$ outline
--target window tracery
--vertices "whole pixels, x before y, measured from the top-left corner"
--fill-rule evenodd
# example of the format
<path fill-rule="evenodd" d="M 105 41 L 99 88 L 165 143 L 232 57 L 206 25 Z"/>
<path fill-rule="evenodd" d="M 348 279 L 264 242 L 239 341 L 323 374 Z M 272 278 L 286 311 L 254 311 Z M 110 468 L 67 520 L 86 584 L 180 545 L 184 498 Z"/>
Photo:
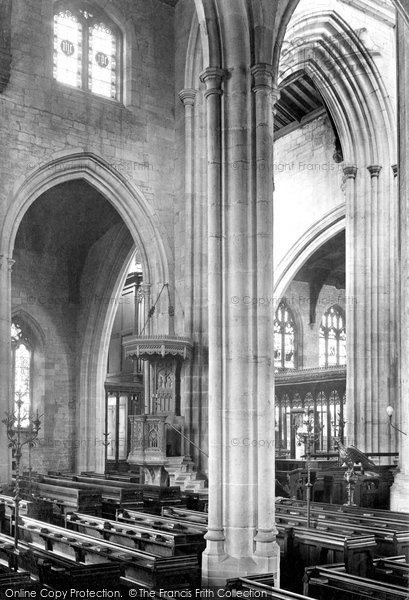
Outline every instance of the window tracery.
<path fill-rule="evenodd" d="M 342 312 L 340 308 L 334 305 L 328 309 L 322 318 L 319 333 L 319 366 L 324 367 L 342 365 L 346 365 L 346 337 L 345 320 Z"/>
<path fill-rule="evenodd" d="M 285 368 L 295 369 L 295 363 L 295 322 L 291 311 L 284 300 L 282 301 L 277 308 L 274 324 L 274 365 L 276 369 Z"/>

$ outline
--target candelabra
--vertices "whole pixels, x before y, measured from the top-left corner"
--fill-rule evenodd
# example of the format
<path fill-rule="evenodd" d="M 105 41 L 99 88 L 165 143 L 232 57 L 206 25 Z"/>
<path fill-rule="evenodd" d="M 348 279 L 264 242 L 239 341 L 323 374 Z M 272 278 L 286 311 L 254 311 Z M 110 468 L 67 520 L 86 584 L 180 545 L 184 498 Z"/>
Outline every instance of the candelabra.
<path fill-rule="evenodd" d="M 106 479 L 108 470 L 107 467 L 107 459 L 108 447 L 111 443 L 108 439 L 108 438 L 111 434 L 107 431 L 106 430 L 103 434 L 104 440 L 103 439 L 102 444 L 104 447 L 104 458 L 105 456 L 104 465 L 105 465 L 104 472 L 104 476 Z"/>
<path fill-rule="evenodd" d="M 310 528 L 311 518 L 311 490 L 312 486 L 311 479 L 311 455 L 315 444 L 319 439 L 322 426 L 315 422 L 314 412 L 309 410 L 307 414 L 304 410 L 296 410 L 292 409 L 292 414 L 302 414 L 304 417 L 300 427 L 300 423 L 295 424 L 297 445 L 304 445 L 305 449 L 305 455 L 307 470 L 306 497 L 307 507 L 307 528 Z"/>
<path fill-rule="evenodd" d="M 6 412 L 2 423 L 6 426 L 8 442 L 8 447 L 12 449 L 15 460 L 15 481 L 14 506 L 14 552 L 16 560 L 18 553 L 18 527 L 19 513 L 20 491 L 20 466 L 23 446 L 27 445 L 29 450 L 29 477 L 31 480 L 31 450 L 35 446 L 41 426 L 41 417 L 36 410 L 35 418 L 31 411 L 29 413 L 23 412 L 23 393 L 16 393 L 15 398 L 15 410 L 11 412 Z M 15 563 L 15 568 L 17 568 L 17 559 Z"/>

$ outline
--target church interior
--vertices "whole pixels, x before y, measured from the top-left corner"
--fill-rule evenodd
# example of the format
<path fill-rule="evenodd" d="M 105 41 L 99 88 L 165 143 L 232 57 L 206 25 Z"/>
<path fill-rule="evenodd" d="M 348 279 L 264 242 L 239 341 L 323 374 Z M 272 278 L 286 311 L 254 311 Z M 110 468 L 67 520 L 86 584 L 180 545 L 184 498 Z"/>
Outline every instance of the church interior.
<path fill-rule="evenodd" d="M 409 415 L 409 173 L 409 0 L 21 0 L 0 0 L 0 597 L 271 598 L 277 600 L 407 600 L 409 579 Z"/>

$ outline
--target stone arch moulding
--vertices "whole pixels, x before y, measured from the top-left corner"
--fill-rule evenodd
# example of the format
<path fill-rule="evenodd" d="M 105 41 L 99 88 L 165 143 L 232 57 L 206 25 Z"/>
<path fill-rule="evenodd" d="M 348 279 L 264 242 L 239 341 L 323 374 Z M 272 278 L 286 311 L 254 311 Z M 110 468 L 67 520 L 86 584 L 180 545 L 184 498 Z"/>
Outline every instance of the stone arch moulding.
<path fill-rule="evenodd" d="M 165 237 L 160 232 L 160 225 L 153 210 L 141 192 L 103 159 L 91 153 L 78 153 L 57 158 L 40 167 L 23 182 L 15 193 L 5 218 L 1 234 L 0 253 L 11 258 L 17 232 L 24 215 L 33 202 L 45 192 L 56 185 L 77 179 L 82 179 L 100 192 L 115 208 L 128 228 L 140 253 L 141 261 L 146 282 L 165 283 L 169 281 L 170 274 L 168 260 L 171 253 Z"/>
<path fill-rule="evenodd" d="M 43 330 L 35 318 L 29 313 L 25 310 L 19 307 L 15 307 L 17 308 L 12 309 L 11 319 L 21 319 L 23 323 L 27 326 L 34 337 L 36 346 L 42 351 L 45 344 L 45 336 Z"/>
<path fill-rule="evenodd" d="M 343 148 L 345 162 L 364 167 L 371 164 L 396 164 L 396 120 L 393 109 L 380 74 L 370 54 L 354 32 L 341 16 L 333 10 L 303 13 L 290 22 L 284 42 L 287 46 L 282 51 L 278 84 L 303 69 L 313 80 L 321 94 L 336 124 Z"/>
<path fill-rule="evenodd" d="M 122 218 L 123 225 L 111 247 L 111 262 L 107 261 L 108 271 L 103 271 L 105 289 L 101 285 L 100 277 L 97 282 L 96 293 L 104 296 L 109 288 L 110 297 L 117 297 L 126 276 L 126 268 L 136 247 L 142 264 L 145 283 L 158 285 L 168 282 L 172 274 L 168 259 L 171 253 L 165 238 L 160 233 L 160 226 L 152 209 L 145 198 L 134 185 L 113 169 L 102 159 L 90 153 L 79 153 L 58 158 L 39 168 L 24 181 L 17 190 L 8 210 L 1 233 L 1 254 L 11 257 L 18 228 L 27 210 L 43 193 L 59 184 L 81 178 L 100 192 L 114 207 Z M 76 417 L 78 438 L 75 442 L 77 446 L 77 465 L 86 468 L 94 468 L 101 459 L 102 447 L 97 450 L 95 441 L 102 436 L 101 413 L 103 407 L 104 381 L 106 370 L 107 343 L 115 314 L 116 306 L 111 302 L 108 306 L 101 306 L 95 315 L 84 314 L 84 331 L 86 331 L 79 354 L 78 404 Z M 87 436 L 80 434 L 87 427 Z"/>
<path fill-rule="evenodd" d="M 318 249 L 337 234 L 345 229 L 346 224 L 345 215 L 345 206 L 342 205 L 327 215 L 309 229 L 291 248 L 276 267 L 275 272 L 274 304 L 276 309 L 279 299 L 284 296 L 286 290 L 298 271 L 303 265 L 314 253 Z"/>

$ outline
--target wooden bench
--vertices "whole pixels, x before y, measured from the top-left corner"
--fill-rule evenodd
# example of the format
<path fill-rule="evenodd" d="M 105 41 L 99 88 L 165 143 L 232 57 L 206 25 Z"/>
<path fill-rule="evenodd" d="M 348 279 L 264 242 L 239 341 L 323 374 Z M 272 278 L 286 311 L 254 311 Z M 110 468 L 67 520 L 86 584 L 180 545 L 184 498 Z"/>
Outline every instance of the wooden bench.
<path fill-rule="evenodd" d="M 162 556 L 177 556 L 185 554 L 196 554 L 201 555 L 205 547 L 203 532 L 174 531 L 169 528 L 156 529 L 148 526 L 125 523 L 92 517 L 77 513 L 72 513 L 66 516 L 66 526 L 73 530 L 129 547 L 135 548 Z"/>
<path fill-rule="evenodd" d="M 322 600 L 362 600 L 368 598 L 379 600 L 408 600 L 408 588 L 390 584 L 341 572 L 337 569 L 332 569 L 327 567 L 313 566 L 315 567 L 306 568 L 303 583 L 303 593 Z"/>
<path fill-rule="evenodd" d="M 164 507 L 162 510 L 162 516 L 170 517 L 193 523 L 200 524 L 207 527 L 208 521 L 208 514 L 203 512 L 194 510 L 190 510 L 180 507 L 171 506 L 169 507 Z"/>
<path fill-rule="evenodd" d="M 311 526 L 311 530 L 324 531 L 330 535 L 341 532 L 346 535 L 350 536 L 355 535 L 373 535 L 376 541 L 376 551 L 378 556 L 393 556 L 399 554 L 404 554 L 407 558 L 409 555 L 409 528 L 400 530 L 380 528 L 357 524 L 349 523 L 348 520 L 334 521 L 328 519 L 320 520 L 312 517 L 310 522 Z M 306 527 L 307 523 L 307 518 L 303 515 L 284 514 L 276 512 L 276 524 L 285 524 L 295 527 Z"/>
<path fill-rule="evenodd" d="M 181 503 L 186 505 L 187 509 L 202 511 L 207 513 L 208 507 L 208 491 L 199 491 L 195 492 L 187 490 L 184 490 L 181 494 Z"/>
<path fill-rule="evenodd" d="M 47 477 L 41 476 L 39 480 L 45 484 L 56 486 L 60 488 L 71 488 L 85 490 L 94 490 L 101 495 L 101 511 L 99 514 L 108 518 L 115 516 L 115 511 L 120 507 L 126 507 L 136 509 L 144 508 L 142 492 L 134 486 L 130 488 L 126 488 L 121 484 L 114 482 L 109 482 L 101 483 L 93 480 L 84 482 L 75 479 Z M 90 512 L 87 510 L 83 510 L 79 507 L 78 512 Z"/>
<path fill-rule="evenodd" d="M 207 531 L 207 524 L 204 525 L 196 522 L 188 521 L 181 519 L 174 518 L 149 514 L 136 511 L 119 509 L 117 512 L 116 519 L 121 522 L 130 523 L 136 525 L 141 525 L 161 530 L 191 533 L 196 533 L 203 536 Z"/>
<path fill-rule="evenodd" d="M 66 514 L 67 512 L 78 511 L 97 515 L 101 514 L 102 503 L 102 499 L 100 490 L 90 487 L 86 488 L 61 486 L 57 484 L 49 484 L 40 482 L 36 482 L 33 486 L 33 495 L 38 498 L 51 502 L 59 508 L 62 514 Z"/>
<path fill-rule="evenodd" d="M 19 507 L 20 514 L 41 520 L 47 522 L 53 522 L 53 503 L 39 499 L 35 501 L 24 500 L 20 500 Z M 11 532 L 12 524 L 14 518 L 15 506 L 15 502 L 13 497 L 6 495 L 0 495 L 0 531 L 4 533 Z"/>
<path fill-rule="evenodd" d="M 128 508 L 138 510 L 145 506 L 152 510 L 159 510 L 163 506 L 180 503 L 180 486 L 157 486 L 125 482 L 109 479 L 96 477 L 89 475 L 72 475 L 61 478 L 41 476 L 44 481 L 55 479 L 60 482 L 65 481 L 72 481 L 86 485 L 91 485 L 103 490 L 102 494 L 104 499 L 118 499 L 118 489 L 122 490 L 120 506 L 125 506 L 125 501 L 130 502 L 132 497 L 136 501 L 143 502 L 143 505 L 133 507 L 128 504 Z M 108 516 L 114 516 L 113 513 Z"/>
<path fill-rule="evenodd" d="M 241 577 L 227 580 L 225 588 L 228 592 L 231 592 L 232 596 L 239 597 L 246 597 L 271 598 L 274 600 L 310 600 L 309 597 L 286 590 L 277 588 L 274 587 L 274 575 L 270 573 L 259 575 L 249 575 L 245 577 Z"/>
<path fill-rule="evenodd" d="M 388 520 L 393 520 L 402 521 L 405 523 L 409 523 L 409 513 L 405 512 L 392 511 L 381 509 L 366 508 L 355 506 L 348 506 L 340 504 L 336 504 L 316 502 L 312 502 L 311 506 L 320 510 L 333 512 L 335 510 L 340 513 L 344 513 L 350 515 L 357 515 L 378 518 L 384 518 Z M 275 505 L 289 505 L 295 508 L 296 507 L 306 506 L 306 502 L 302 500 L 282 499 Z"/>
<path fill-rule="evenodd" d="M 178 556 L 159 556 L 139 550 L 128 548 L 118 544 L 52 525 L 48 525 L 27 517 L 21 517 L 19 524 L 20 537 L 30 548 L 46 550 L 75 561 L 87 564 L 92 564 L 112 562 L 118 565 L 121 571 L 121 582 L 126 580 L 130 586 L 142 586 L 152 589 L 169 589 L 170 583 L 177 589 L 198 588 L 200 583 L 200 572 L 197 554 Z"/>
<path fill-rule="evenodd" d="M 333 510 L 323 510 L 312 503 L 311 506 L 311 515 L 320 520 L 328 520 L 373 526 L 385 529 L 391 529 L 402 530 L 409 529 L 409 519 L 407 523 L 401 520 L 385 517 L 378 517 L 356 514 L 351 514 L 341 511 L 337 511 L 335 505 Z M 307 510 L 307 506 L 293 506 L 285 504 L 276 504 L 276 514 L 302 515 L 306 515 Z"/>
<path fill-rule="evenodd" d="M 405 562 L 405 556 L 401 555 L 401 556 L 374 559 L 373 564 L 373 569 L 371 579 L 394 585 L 408 588 L 409 564 Z M 324 565 L 325 567 L 342 573 L 346 573 L 345 565 L 342 563 L 338 564 Z"/>
<path fill-rule="evenodd" d="M 44 585 L 60 590 L 65 590 L 73 588 L 80 590 L 114 588 L 119 589 L 120 570 L 118 565 L 111 562 L 99 564 L 79 564 L 74 560 L 63 557 L 48 550 L 38 548 L 34 548 L 19 540 L 16 566 L 20 569 L 24 569 L 24 572 L 14 572 L 15 580 L 19 582 L 19 589 L 37 589 Z M 0 535 L 0 555 L 10 564 L 15 562 L 14 545 L 14 539 L 8 536 Z M 31 580 L 30 574 L 37 578 L 38 582 Z M 0 591 L 2 580 L 0 574 Z M 32 581 L 32 585 L 27 583 Z"/>

